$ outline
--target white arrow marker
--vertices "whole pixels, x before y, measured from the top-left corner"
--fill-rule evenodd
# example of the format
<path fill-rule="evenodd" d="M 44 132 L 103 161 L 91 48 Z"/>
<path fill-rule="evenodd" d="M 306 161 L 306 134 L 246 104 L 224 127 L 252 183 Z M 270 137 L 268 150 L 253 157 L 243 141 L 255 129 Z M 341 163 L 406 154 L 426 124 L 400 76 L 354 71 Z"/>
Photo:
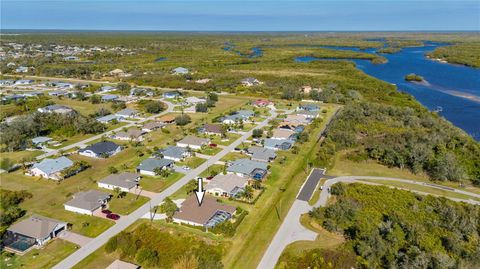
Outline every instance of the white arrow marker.
<path fill-rule="evenodd" d="M 203 185 L 202 187 L 203 183 L 202 178 L 198 178 L 198 188 L 196 192 L 195 190 L 195 194 L 199 205 L 201 207 L 204 196 Z"/>

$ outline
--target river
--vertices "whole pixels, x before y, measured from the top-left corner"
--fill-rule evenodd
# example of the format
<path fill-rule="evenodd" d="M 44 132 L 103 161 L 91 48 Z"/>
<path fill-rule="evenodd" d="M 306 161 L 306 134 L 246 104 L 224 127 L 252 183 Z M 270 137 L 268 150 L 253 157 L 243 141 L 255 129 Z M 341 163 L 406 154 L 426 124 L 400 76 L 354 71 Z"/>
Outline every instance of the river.
<path fill-rule="evenodd" d="M 389 60 L 384 64 L 373 64 L 367 60 L 352 59 L 358 68 L 367 74 L 396 85 L 400 91 L 406 92 L 414 96 L 418 101 L 431 110 L 439 110 L 440 115 L 462 129 L 476 140 L 480 142 L 480 69 L 459 65 L 444 63 L 426 58 L 425 54 L 444 44 L 431 42 L 425 42 L 425 46 L 404 48 L 400 51 L 392 54 L 380 54 Z M 426 83 L 414 83 L 405 81 L 404 77 L 410 73 L 414 73 L 421 76 L 425 79 Z M 347 47 L 329 47 L 324 48 L 343 50 L 350 50 L 376 53 L 374 49 L 361 50 L 357 48 Z M 308 62 L 322 59 L 305 56 L 295 57 L 296 62 Z"/>

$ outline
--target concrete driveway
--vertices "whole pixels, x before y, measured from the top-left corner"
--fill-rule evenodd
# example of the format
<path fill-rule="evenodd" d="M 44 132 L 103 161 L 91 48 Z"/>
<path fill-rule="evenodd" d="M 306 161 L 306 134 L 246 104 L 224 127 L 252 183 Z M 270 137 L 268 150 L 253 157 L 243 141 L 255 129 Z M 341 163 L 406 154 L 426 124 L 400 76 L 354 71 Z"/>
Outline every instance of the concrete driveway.
<path fill-rule="evenodd" d="M 63 231 L 58 237 L 62 239 L 80 246 L 81 247 L 85 245 L 93 239 L 70 231 Z"/>

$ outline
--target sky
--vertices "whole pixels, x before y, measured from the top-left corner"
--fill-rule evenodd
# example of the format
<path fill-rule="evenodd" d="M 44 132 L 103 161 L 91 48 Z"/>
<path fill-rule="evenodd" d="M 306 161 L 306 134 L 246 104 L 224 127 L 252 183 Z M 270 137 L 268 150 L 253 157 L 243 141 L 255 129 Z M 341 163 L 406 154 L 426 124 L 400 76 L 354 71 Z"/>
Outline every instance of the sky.
<path fill-rule="evenodd" d="M 480 0 L 452 0 L 444 1 L 424 0 L 410 1 L 388 0 L 363 1 L 359 0 L 318 0 L 314 1 L 272 0 L 209 0 L 177 0 L 173 1 L 153 0 L 134 1 L 130 0 L 49 0 L 0 0 L 0 29 L 50 29 L 73 30 L 149 30 L 172 31 L 387 31 L 456 30 L 480 31 Z"/>

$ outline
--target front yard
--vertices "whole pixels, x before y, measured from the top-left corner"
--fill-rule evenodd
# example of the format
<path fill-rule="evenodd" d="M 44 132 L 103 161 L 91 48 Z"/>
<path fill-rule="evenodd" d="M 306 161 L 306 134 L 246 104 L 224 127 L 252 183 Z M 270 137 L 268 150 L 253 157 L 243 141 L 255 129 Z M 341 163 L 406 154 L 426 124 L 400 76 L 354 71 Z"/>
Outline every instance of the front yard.
<path fill-rule="evenodd" d="M 172 172 L 167 178 L 156 177 L 144 176 L 143 175 L 140 181 L 140 186 L 145 190 L 153 192 L 160 192 L 164 190 L 184 176 L 184 174 L 176 172 Z"/>

